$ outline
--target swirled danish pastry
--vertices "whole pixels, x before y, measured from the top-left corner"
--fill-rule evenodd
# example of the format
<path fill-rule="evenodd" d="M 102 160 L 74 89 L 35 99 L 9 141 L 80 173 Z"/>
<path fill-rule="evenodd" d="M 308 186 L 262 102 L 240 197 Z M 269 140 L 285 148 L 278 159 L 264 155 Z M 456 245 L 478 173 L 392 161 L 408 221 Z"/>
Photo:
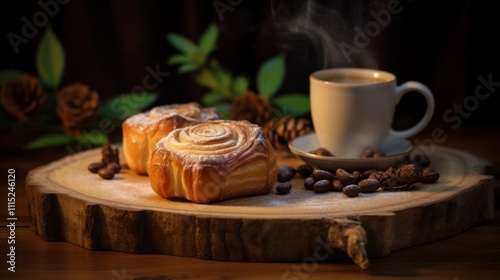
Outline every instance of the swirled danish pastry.
<path fill-rule="evenodd" d="M 210 121 L 175 130 L 158 142 L 152 154 L 149 170 L 150 182 L 153 189 L 160 196 L 166 198 L 183 198 L 198 203 L 207 203 L 237 197 L 268 193 L 274 185 L 277 175 L 277 163 L 275 154 L 261 127 L 246 121 L 237 121 L 224 120 L 220 121 Z"/>
<path fill-rule="evenodd" d="M 204 121 L 211 120 L 223 119 L 222 115 L 214 108 L 204 108 L 197 103 L 175 104 L 160 106 L 154 108 L 147 112 L 137 114 L 130 117 L 122 123 L 123 143 L 123 149 L 125 160 L 130 169 L 139 174 L 147 175 L 151 152 L 158 141 L 169 134 L 173 130 Z"/>

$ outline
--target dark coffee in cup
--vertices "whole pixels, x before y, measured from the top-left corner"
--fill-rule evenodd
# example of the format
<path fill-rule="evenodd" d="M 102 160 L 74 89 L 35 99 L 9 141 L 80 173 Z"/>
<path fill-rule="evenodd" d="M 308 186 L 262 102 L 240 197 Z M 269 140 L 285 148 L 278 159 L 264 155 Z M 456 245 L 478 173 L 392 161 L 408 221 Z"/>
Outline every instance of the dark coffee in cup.
<path fill-rule="evenodd" d="M 389 82 L 389 80 L 385 80 L 381 78 L 371 78 L 355 76 L 334 76 L 329 79 L 326 80 L 333 83 L 359 84 L 375 84 L 380 83 Z"/>

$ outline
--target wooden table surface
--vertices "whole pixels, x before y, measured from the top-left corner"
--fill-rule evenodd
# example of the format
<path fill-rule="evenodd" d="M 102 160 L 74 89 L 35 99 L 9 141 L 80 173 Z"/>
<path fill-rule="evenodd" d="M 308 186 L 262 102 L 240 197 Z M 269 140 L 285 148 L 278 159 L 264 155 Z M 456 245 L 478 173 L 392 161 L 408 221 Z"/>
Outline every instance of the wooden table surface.
<path fill-rule="evenodd" d="M 451 280 L 476 279 L 496 279 L 500 273 L 500 210 L 496 210 L 493 220 L 485 222 L 451 238 L 424 245 L 404 249 L 394 252 L 389 256 L 370 260 L 370 267 L 366 270 L 362 270 L 348 259 L 319 264 L 308 261 L 293 263 L 263 263 L 211 261 L 162 255 L 146 254 L 131 254 L 108 251 L 90 251 L 66 242 L 46 242 L 30 229 L 29 224 L 24 180 L 28 172 L 32 169 L 67 155 L 67 151 L 61 147 L 30 151 L 1 151 L 1 170 L 4 177 L 0 194 L 1 207 L 0 212 L 0 253 L 3 257 L 0 266 L 0 279 L 149 279 L 372 279 L 398 279 L 402 278 Z M 456 130 L 446 130 L 447 139 L 439 145 L 460 149 L 492 162 L 500 162 L 500 131 L 498 126 L 463 126 Z M 7 226 L 11 221 L 7 221 L 7 172 L 9 168 L 15 169 L 16 178 L 15 231 L 15 272 L 10 272 L 8 261 L 10 250 L 9 237 L 12 233 Z M 415 138 L 423 144 L 430 144 L 432 128 Z"/>

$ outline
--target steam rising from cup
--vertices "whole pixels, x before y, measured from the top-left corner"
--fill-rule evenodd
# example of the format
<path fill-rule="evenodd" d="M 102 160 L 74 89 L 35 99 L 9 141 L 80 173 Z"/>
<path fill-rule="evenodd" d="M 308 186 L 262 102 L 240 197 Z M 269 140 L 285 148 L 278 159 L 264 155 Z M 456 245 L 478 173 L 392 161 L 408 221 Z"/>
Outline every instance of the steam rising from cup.
<path fill-rule="evenodd" d="M 314 0 L 296 1 L 281 1 L 272 11 L 274 20 L 277 26 L 278 35 L 282 37 L 284 47 L 292 56 L 296 56 L 304 60 L 308 65 L 313 64 L 318 68 L 347 67 L 378 68 L 378 63 L 369 43 L 360 48 L 353 43 L 363 26 L 367 8 L 364 1 L 320 1 Z"/>

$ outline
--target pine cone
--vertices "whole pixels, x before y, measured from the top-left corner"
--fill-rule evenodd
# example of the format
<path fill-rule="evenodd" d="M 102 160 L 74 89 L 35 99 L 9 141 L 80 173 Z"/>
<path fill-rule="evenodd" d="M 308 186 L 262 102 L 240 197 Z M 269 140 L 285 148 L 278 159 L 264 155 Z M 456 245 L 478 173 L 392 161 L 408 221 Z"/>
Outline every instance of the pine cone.
<path fill-rule="evenodd" d="M 92 90 L 86 85 L 78 83 L 74 83 L 62 88 L 59 92 L 57 103 L 57 113 L 63 124 L 65 131 L 68 135 L 79 135 L 83 128 L 91 124 L 100 113 L 99 94 L 95 91 Z"/>
<path fill-rule="evenodd" d="M 246 94 L 238 98 L 233 101 L 230 111 L 230 115 L 231 119 L 236 120 L 246 120 L 251 122 L 260 126 L 264 126 L 270 119 L 272 114 L 272 106 L 269 102 L 266 97 L 257 94 L 249 90 Z"/>
<path fill-rule="evenodd" d="M 309 133 L 313 131 L 311 123 L 308 119 L 303 118 L 299 118 L 288 116 L 286 116 L 280 119 L 276 120 L 269 121 L 264 128 L 264 130 L 268 139 L 276 150 L 287 151 L 289 150 L 288 145 L 291 141 L 298 137 Z"/>
<path fill-rule="evenodd" d="M 15 116 L 22 121 L 27 121 L 46 100 L 46 94 L 36 77 L 31 75 L 25 75 L 22 79 L 16 80 L 10 80 L 6 81 L 2 84 L 0 92 L 1 96 L 1 103 L 4 107 L 6 112 L 11 115 Z"/>

